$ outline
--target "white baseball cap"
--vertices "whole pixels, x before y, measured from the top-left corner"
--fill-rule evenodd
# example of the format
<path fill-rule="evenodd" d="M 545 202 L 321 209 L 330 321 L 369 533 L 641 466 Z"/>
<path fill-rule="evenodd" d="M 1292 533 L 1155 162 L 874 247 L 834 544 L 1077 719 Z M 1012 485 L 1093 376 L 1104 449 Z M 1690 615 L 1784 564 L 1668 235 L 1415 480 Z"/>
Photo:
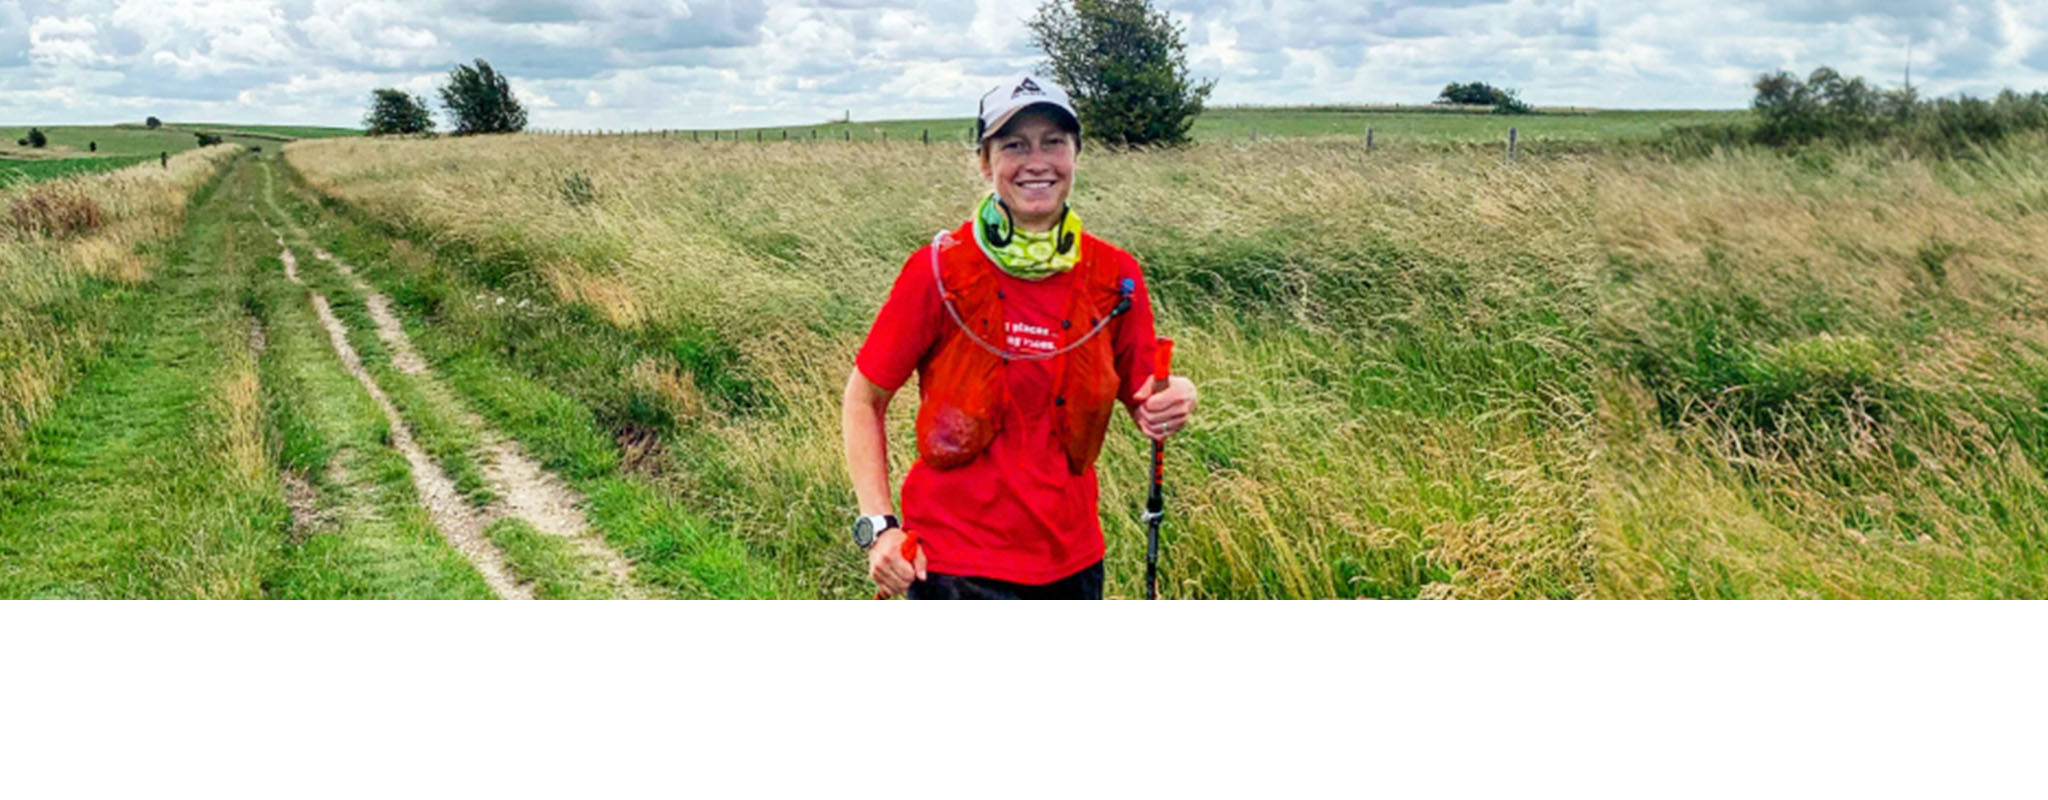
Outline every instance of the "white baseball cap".
<path fill-rule="evenodd" d="M 1065 114 L 1077 134 L 1081 128 L 1079 119 L 1067 93 L 1055 83 L 1043 77 L 1029 74 L 1019 74 L 1006 80 L 983 95 L 979 103 L 977 141 L 984 140 L 998 131 L 1018 113 L 1027 108 L 1040 105 L 1050 106 Z"/>

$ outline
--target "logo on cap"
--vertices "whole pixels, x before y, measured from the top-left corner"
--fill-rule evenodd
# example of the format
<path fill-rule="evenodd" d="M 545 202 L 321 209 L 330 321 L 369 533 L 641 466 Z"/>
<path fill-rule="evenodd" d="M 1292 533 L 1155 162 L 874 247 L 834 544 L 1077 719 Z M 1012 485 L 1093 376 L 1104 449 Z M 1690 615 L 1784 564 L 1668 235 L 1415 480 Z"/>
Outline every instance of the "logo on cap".
<path fill-rule="evenodd" d="M 1014 99 L 1020 95 L 1028 93 L 1036 95 L 1040 95 L 1044 94 L 1043 90 L 1027 76 L 1013 91 L 1010 97 Z"/>

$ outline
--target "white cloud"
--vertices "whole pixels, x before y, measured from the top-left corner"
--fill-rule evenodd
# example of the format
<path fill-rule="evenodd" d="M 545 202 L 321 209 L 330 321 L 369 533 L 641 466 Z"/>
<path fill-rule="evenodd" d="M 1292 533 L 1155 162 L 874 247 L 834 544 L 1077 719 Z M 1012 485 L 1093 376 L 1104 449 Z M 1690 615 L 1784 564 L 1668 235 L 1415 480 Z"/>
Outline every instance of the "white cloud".
<path fill-rule="evenodd" d="M 100 122 L 128 119 L 139 109 L 169 118 L 355 124 L 373 87 L 395 86 L 428 96 L 451 65 L 481 56 L 509 75 L 535 126 L 572 128 L 707 127 L 812 123 L 850 110 L 855 118 L 965 116 L 983 87 L 1038 62 L 1022 22 L 1033 4 L 989 0 L 3 0 L 0 11 L 0 119 Z M 1425 102 L 1447 81 L 1477 79 L 1518 88 L 1532 102 L 1617 107 L 1734 107 L 1746 104 L 1754 75 L 1777 67 L 1802 72 L 1824 63 L 1887 83 L 1898 81 L 1908 40 L 1913 41 L 1915 82 L 1932 94 L 2048 86 L 2048 4 L 2023 0 L 1751 0 L 1744 2 L 1541 0 L 1154 0 L 1184 26 L 1196 77 L 1217 77 L 1214 103 Z"/>

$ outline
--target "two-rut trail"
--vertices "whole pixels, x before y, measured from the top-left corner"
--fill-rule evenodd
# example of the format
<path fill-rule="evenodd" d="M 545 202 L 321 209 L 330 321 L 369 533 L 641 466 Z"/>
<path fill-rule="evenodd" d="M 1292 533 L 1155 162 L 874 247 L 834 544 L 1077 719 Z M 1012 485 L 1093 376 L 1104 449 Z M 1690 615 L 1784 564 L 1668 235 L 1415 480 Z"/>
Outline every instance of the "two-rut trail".
<path fill-rule="evenodd" d="M 496 594 L 507 599 L 533 599 L 532 585 L 521 581 L 504 554 L 490 538 L 487 529 L 501 519 L 520 519 L 542 534 L 564 539 L 584 561 L 602 568 L 616 597 L 644 598 L 631 576 L 631 563 L 604 542 L 586 520 L 580 495 L 533 460 L 513 441 L 501 435 L 480 417 L 454 403 L 461 424 L 480 434 L 484 477 L 497 500 L 483 510 L 473 507 L 458 490 L 454 480 L 420 446 L 395 404 L 376 382 L 347 338 L 347 326 L 334 314 L 325 296 L 307 287 L 317 315 L 344 367 L 368 392 L 390 425 L 392 442 L 407 461 L 420 502 L 449 543 L 474 565 Z M 315 256 L 349 281 L 363 298 L 377 334 L 390 353 L 392 365 L 403 374 L 419 379 L 431 393 L 445 392 L 391 309 L 390 299 L 363 280 L 346 262 L 323 249 L 312 246 Z M 263 224 L 276 238 L 287 278 L 302 285 L 297 257 L 281 232 L 264 219 Z M 265 182 L 266 203 L 282 216 Z"/>

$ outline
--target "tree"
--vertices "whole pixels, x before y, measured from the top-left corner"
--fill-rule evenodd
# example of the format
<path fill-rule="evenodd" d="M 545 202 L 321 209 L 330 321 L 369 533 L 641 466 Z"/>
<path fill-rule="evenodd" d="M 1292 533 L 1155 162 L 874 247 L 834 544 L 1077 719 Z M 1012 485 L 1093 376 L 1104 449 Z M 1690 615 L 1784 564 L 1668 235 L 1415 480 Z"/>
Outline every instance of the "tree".
<path fill-rule="evenodd" d="M 1187 70 L 1182 28 L 1145 0 L 1047 0 L 1027 23 L 1035 44 L 1048 56 L 1044 67 L 1071 95 L 1087 135 L 1117 145 L 1181 144 L 1187 142 L 1189 129 L 1215 84 L 1215 79 L 1192 82 Z"/>
<path fill-rule="evenodd" d="M 452 121 L 457 135 L 518 132 L 525 127 L 527 120 L 526 112 L 513 95 L 508 80 L 480 58 L 475 60 L 474 65 L 458 65 L 449 73 L 448 82 L 438 90 L 443 104 Z"/>
<path fill-rule="evenodd" d="M 145 124 L 148 129 L 155 130 L 161 127 L 162 121 L 158 118 L 154 116 L 149 116 L 146 120 Z"/>
<path fill-rule="evenodd" d="M 375 136 L 394 134 L 421 134 L 431 132 L 434 126 L 425 98 L 408 94 L 396 88 L 381 88 L 373 90 L 372 104 L 365 116 L 364 123 L 368 135 Z"/>
<path fill-rule="evenodd" d="M 1532 109 L 1520 99 L 1518 91 L 1511 89 L 1502 89 L 1480 81 L 1476 81 L 1467 84 L 1449 83 L 1440 93 L 1435 102 L 1443 104 L 1492 106 L 1496 113 L 1529 113 Z"/>
<path fill-rule="evenodd" d="M 1847 78 L 1831 68 L 1823 66 L 1810 73 L 1803 83 L 1793 74 L 1781 70 L 1761 75 L 1756 80 L 1752 108 L 1760 119 L 1758 135 L 1767 144 L 1800 143 L 1823 137 L 1853 137 L 1868 134 L 1882 116 L 1904 117 L 1912 114 L 1912 99 L 1902 95 L 1890 98 L 1861 78 Z"/>
<path fill-rule="evenodd" d="M 42 148 L 46 146 L 48 141 L 46 135 L 38 128 L 32 127 L 26 135 L 25 140 L 29 147 L 38 148 Z"/>

